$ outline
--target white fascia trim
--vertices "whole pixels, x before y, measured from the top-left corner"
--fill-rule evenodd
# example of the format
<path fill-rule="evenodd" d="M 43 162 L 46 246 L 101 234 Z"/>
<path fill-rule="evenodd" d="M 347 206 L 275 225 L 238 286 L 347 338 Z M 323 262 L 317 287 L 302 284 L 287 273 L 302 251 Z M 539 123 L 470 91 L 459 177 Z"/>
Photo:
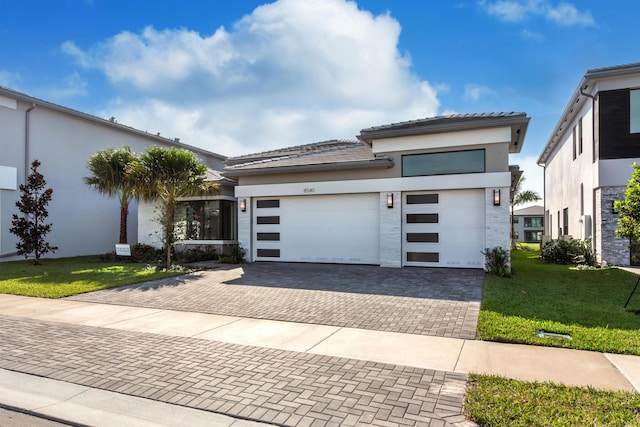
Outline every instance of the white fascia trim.
<path fill-rule="evenodd" d="M 404 151 L 431 149 L 438 149 L 477 145 L 484 145 L 498 143 L 511 143 L 511 127 L 506 126 L 497 128 L 468 130 L 466 131 L 450 132 L 426 135 L 405 136 L 380 139 L 374 139 L 372 145 L 372 150 L 374 154 Z"/>
<path fill-rule="evenodd" d="M 256 197 L 331 194 L 344 194 L 382 192 L 404 191 L 444 190 L 501 187 L 511 187 L 511 172 L 495 172 L 491 173 L 448 175 L 357 180 L 309 182 L 235 186 L 235 197 Z"/>

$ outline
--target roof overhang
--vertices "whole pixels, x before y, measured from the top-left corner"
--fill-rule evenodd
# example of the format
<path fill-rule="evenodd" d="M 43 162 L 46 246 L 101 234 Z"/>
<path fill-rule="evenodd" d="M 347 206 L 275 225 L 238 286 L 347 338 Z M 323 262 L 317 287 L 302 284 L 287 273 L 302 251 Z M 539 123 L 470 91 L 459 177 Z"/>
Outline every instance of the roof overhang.
<path fill-rule="evenodd" d="M 311 172 L 326 171 L 362 169 L 389 168 L 393 167 L 394 163 L 392 158 L 386 156 L 382 156 L 377 158 L 369 160 L 351 161 L 327 163 L 309 164 L 301 165 L 285 166 L 262 168 L 251 168 L 241 169 L 225 168 L 223 174 L 228 177 L 235 177 L 261 175 L 267 175 L 285 173 L 292 173 Z"/>
<path fill-rule="evenodd" d="M 419 121 L 401 123 L 393 125 L 363 129 L 356 138 L 370 145 L 377 139 L 436 134 L 448 132 L 455 132 L 500 127 L 511 127 L 511 137 L 509 149 L 510 153 L 520 153 L 530 120 L 525 113 L 512 114 L 514 115 L 496 116 L 491 115 L 471 117 L 444 117 L 436 121 Z"/>

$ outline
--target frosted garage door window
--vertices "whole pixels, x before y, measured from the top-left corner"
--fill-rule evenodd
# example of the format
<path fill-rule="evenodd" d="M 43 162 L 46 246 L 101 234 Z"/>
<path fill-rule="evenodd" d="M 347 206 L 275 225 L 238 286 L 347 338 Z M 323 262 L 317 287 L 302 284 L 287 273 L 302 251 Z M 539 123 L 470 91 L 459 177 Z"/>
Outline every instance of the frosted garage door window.
<path fill-rule="evenodd" d="M 630 90 L 630 133 L 640 133 L 640 90 Z"/>
<path fill-rule="evenodd" d="M 477 173 L 481 173 L 485 172 L 485 149 L 475 150 L 435 153 L 411 155 L 406 155 L 402 156 L 402 173 L 404 177 L 452 174 Z"/>

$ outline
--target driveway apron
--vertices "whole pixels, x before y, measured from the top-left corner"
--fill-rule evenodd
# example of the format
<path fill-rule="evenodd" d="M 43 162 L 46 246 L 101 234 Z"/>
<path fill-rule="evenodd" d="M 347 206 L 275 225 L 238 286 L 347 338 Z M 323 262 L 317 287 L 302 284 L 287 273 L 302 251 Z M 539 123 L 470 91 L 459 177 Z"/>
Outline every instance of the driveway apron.
<path fill-rule="evenodd" d="M 145 283 L 75 296 L 69 299 L 80 301 L 116 304 L 295 322 L 474 340 L 480 303 L 484 274 L 481 270 L 409 268 L 396 269 L 353 265 L 275 263 L 253 263 L 232 266 L 222 265 L 215 269 L 183 277 Z"/>
<path fill-rule="evenodd" d="M 462 414 L 466 375 L 462 374 L 361 360 L 187 337 L 65 323 L 25 317 L 0 315 L 0 368 L 31 374 L 101 389 L 283 426 L 347 426 L 352 425 L 407 426 L 470 426 Z M 217 268 L 180 277 L 75 296 L 69 300 L 225 315 L 457 338 L 473 338 L 480 303 L 483 275 L 482 271 L 427 269 L 390 269 L 368 266 L 257 263 L 231 266 L 221 265 Z"/>

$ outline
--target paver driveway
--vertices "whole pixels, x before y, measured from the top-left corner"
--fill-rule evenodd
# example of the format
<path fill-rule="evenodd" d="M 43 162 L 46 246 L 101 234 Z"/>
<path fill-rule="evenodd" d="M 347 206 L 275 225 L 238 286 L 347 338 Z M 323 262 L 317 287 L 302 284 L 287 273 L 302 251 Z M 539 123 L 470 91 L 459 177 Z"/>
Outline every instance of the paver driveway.
<path fill-rule="evenodd" d="M 168 279 L 74 296 L 72 300 L 150 307 L 235 316 L 307 323 L 456 338 L 474 339 L 477 324 L 484 273 L 479 270 L 410 268 L 394 269 L 372 266 L 282 263 L 253 263 L 238 265 L 219 265 L 214 269 L 179 278 Z"/>
<path fill-rule="evenodd" d="M 155 400 L 187 406 L 284 426 L 331 426 L 364 425 L 389 426 L 470 426 L 461 413 L 466 377 L 462 374 L 300 352 L 226 343 L 194 338 L 104 328 L 32 318 L 0 314 L 0 368 L 12 370 Z M 221 265 L 214 269 L 182 277 L 79 295 L 69 299 L 106 304 L 114 304 L 217 314 L 461 338 L 473 338 L 480 304 L 483 275 L 482 271 L 431 269 L 388 269 L 366 266 L 257 263 L 237 266 Z"/>

